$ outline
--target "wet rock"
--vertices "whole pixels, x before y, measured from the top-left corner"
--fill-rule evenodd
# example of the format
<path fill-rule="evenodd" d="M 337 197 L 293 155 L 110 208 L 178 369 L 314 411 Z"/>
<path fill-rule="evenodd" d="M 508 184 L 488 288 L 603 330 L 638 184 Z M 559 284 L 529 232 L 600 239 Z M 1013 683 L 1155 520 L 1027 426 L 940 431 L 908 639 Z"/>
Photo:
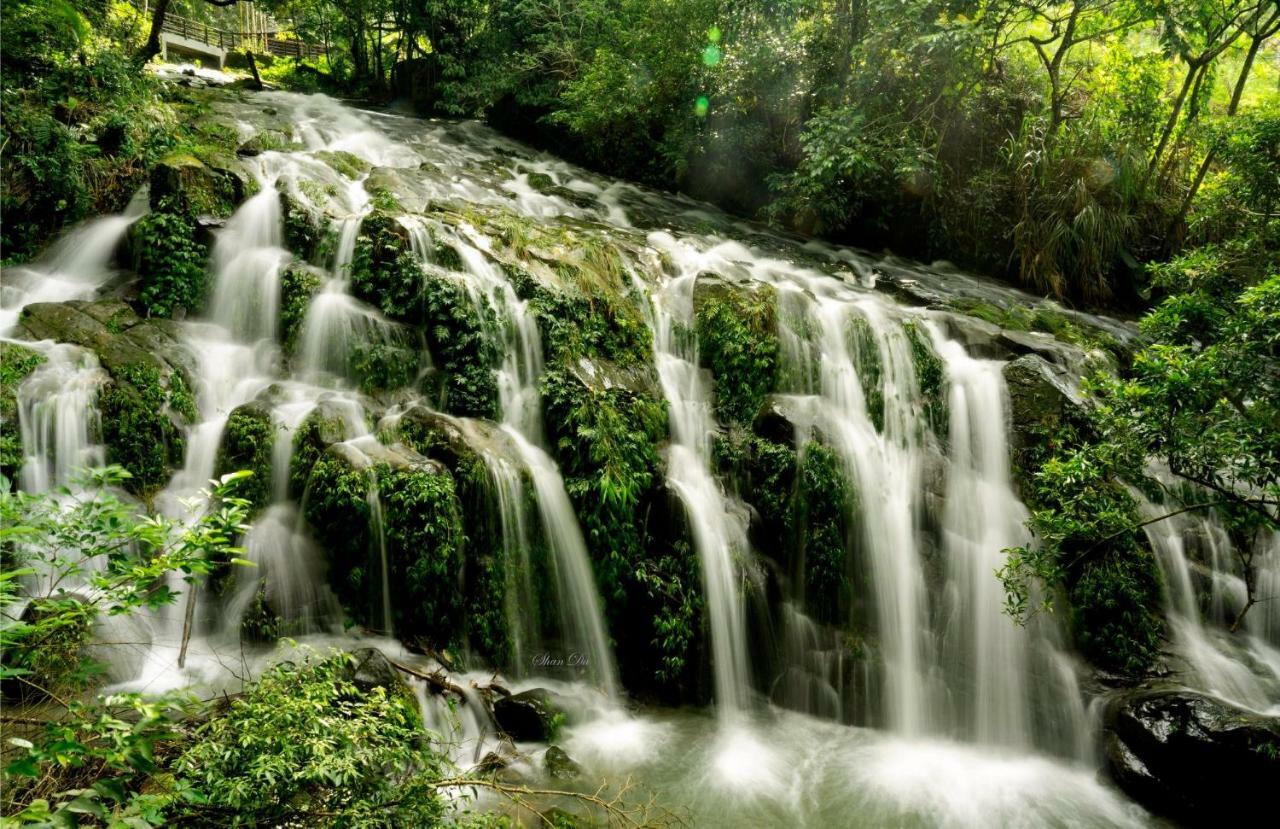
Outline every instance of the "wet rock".
<path fill-rule="evenodd" d="M 413 694 L 399 672 L 382 652 L 374 648 L 361 648 L 351 652 L 353 663 L 351 671 L 351 682 L 357 689 L 366 694 L 377 688 L 383 688 L 388 694 L 397 693 Z"/>
<path fill-rule="evenodd" d="M 150 179 L 150 204 L 154 211 L 176 202 L 179 209 L 197 215 L 228 216 L 244 195 L 245 187 L 243 179 L 229 170 L 216 170 L 194 156 L 183 153 L 172 153 L 161 160 L 152 169 Z"/>
<path fill-rule="evenodd" d="M 269 129 L 261 131 L 239 145 L 236 151 L 237 155 L 245 157 L 253 157 L 268 151 L 290 150 L 294 148 L 294 142 L 283 132 Z"/>
<path fill-rule="evenodd" d="M 128 305 L 114 299 L 94 302 L 39 303 L 27 306 L 20 317 L 20 332 L 32 339 L 49 339 L 78 345 L 94 352 L 111 379 L 98 396 L 104 442 L 108 449 L 108 462 L 121 464 L 133 474 L 127 485 L 133 492 L 144 493 L 162 485 L 182 461 L 185 445 L 183 430 L 197 415 L 186 370 L 191 358 L 176 336 L 171 322 L 139 318 Z"/>
<path fill-rule="evenodd" d="M 1007 383 L 1010 403 L 1011 443 L 1016 458 L 1020 459 L 1027 451 L 1035 448 L 1054 430 L 1065 421 L 1082 415 L 1083 402 L 1069 383 L 1063 370 L 1052 365 L 1039 355 L 1027 354 L 1007 364 L 1003 371 Z M 1026 468 L 1026 464 L 1017 462 L 1014 468 Z"/>
<path fill-rule="evenodd" d="M 1274 807 L 1274 785 L 1280 778 L 1280 718 L 1256 714 L 1187 690 L 1140 691 L 1116 699 L 1108 710 L 1105 740 L 1107 770 L 1124 791 L 1151 810 L 1193 825 L 1220 825 L 1225 816 L 1262 815 Z"/>
<path fill-rule="evenodd" d="M 512 696 L 499 699 L 494 703 L 494 715 L 498 726 L 516 742 L 546 742 L 555 736 L 563 719 L 563 713 L 555 695 L 547 689 L 535 688 Z"/>
<path fill-rule="evenodd" d="M 550 746 L 544 756 L 544 764 L 547 772 L 553 779 L 570 780 L 581 776 L 582 770 L 579 764 L 575 761 L 559 746 Z"/>

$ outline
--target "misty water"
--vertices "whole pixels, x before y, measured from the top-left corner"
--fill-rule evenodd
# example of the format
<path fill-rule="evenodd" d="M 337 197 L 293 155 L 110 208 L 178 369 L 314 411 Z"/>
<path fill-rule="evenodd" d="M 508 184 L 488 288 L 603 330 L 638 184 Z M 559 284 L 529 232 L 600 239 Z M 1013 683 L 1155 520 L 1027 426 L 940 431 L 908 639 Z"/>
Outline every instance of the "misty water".
<path fill-rule="evenodd" d="M 491 240 L 465 219 L 448 226 L 408 214 L 401 218 L 421 267 L 460 284 L 498 350 L 499 422 L 449 418 L 484 460 L 504 546 L 517 558 L 539 537 L 549 552 L 549 596 L 517 576 L 506 585 L 505 612 L 516 639 L 508 689 L 551 687 L 572 703 L 561 746 L 584 767 L 583 789 L 630 779 L 700 826 L 1151 826 L 1145 812 L 1099 779 L 1098 721 L 1085 667 L 1052 614 L 1018 627 L 1002 611 L 1001 550 L 1027 541 L 1026 510 L 1010 481 L 1009 411 L 1002 362 L 967 348 L 966 321 L 923 297 L 978 297 L 1001 305 L 1030 304 L 1033 299 L 940 264 L 932 267 L 778 236 L 694 201 L 591 174 L 469 122 L 447 123 L 352 109 L 326 97 L 268 92 L 217 103 L 250 137 L 271 108 L 300 147 L 244 159 L 261 188 L 219 229 L 211 255 L 212 293 L 205 315 L 179 323 L 194 376 L 199 421 L 189 430 L 185 460 L 154 504 L 172 515 L 212 477 L 226 419 L 238 405 L 263 401 L 281 435 L 291 436 L 317 407 L 338 415 L 346 434 L 335 450 L 359 470 L 404 454 L 377 437 L 405 411 L 439 402 L 420 397 L 373 410 L 346 358 L 354 344 L 404 343 L 401 327 L 350 294 L 350 263 L 362 220 L 374 208 L 363 181 L 342 176 L 318 153 L 340 149 L 389 174 L 399 204 L 416 214 L 430 204 L 466 205 L 538 222 L 575 223 L 618 240 L 653 339 L 652 364 L 668 409 L 665 479 L 684 515 L 701 576 L 709 638 L 710 709 L 636 706 L 622 685 L 582 528 L 548 445 L 538 383 L 545 366 L 537 321 L 487 254 Z M 860 495 L 849 507 L 874 658 L 851 662 L 805 609 L 803 584 L 791 584 L 775 617 L 784 621 L 768 660 L 750 622 L 766 575 L 749 538 L 750 511 L 713 463 L 715 379 L 701 365 L 692 326 L 694 287 L 710 278 L 777 291 L 784 383 L 776 397 L 798 447 L 820 433 Z M 390 635 L 393 613 L 385 548 L 372 613 L 382 635 L 341 632 L 341 609 L 325 581 L 326 559 L 288 488 L 291 440 L 280 440 L 272 461 L 271 503 L 257 518 L 243 546 L 258 568 L 224 596 L 200 595 L 195 636 L 179 669 L 180 605 L 138 623 L 138 644 L 110 665 L 112 688 L 230 687 L 247 662 L 260 667 L 270 653 L 244 653 L 236 632 L 264 576 L 292 635 L 317 647 L 371 645 L 419 665 Z M 1280 604 L 1253 613 L 1244 639 L 1228 642 L 1224 631 L 1243 589 L 1226 553 L 1212 550 L 1215 611 L 1202 621 L 1192 594 L 1188 546 L 1225 543 L 1210 521 L 1191 514 L 1148 531 L 1170 583 L 1170 625 L 1200 689 L 1263 712 L 1280 698 Z M 38 493 L 69 481 L 73 469 L 102 462 L 95 391 L 106 379 L 92 354 L 72 346 L 40 343 L 47 360 L 20 388 L 25 489 Z M 140 199 L 128 212 L 78 227 L 26 272 L 6 271 L 3 321 L 8 332 L 23 304 L 90 298 L 113 289 L 113 253 L 146 205 Z M 331 222 L 337 243 L 303 322 L 298 356 L 287 360 L 279 331 L 280 279 L 292 253 L 285 248 L 279 191 Z M 478 699 L 450 704 L 415 681 L 427 723 L 462 768 L 474 767 L 500 740 Z M 913 349 L 923 348 L 941 363 L 946 389 L 946 424 L 930 422 Z M 576 677 L 539 668 L 530 657 L 553 646 L 588 656 Z M 381 539 L 378 480 L 369 472 L 370 538 Z M 1280 583 L 1279 539 L 1263 555 L 1262 579 Z M 486 665 L 452 676 L 461 688 L 493 680 Z M 536 776 L 544 746 L 522 744 L 524 770 Z M 438 242 L 455 250 L 458 268 L 434 260 Z M 1090 323 L 1129 337 L 1125 324 L 1095 318 Z M 535 173 L 555 186 L 534 188 Z"/>

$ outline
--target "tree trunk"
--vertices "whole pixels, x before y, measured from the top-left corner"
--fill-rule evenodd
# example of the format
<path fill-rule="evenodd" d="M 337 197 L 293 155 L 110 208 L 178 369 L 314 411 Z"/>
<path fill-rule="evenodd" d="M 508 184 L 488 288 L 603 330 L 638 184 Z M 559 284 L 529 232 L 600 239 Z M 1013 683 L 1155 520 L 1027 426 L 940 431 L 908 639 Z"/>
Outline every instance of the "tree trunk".
<path fill-rule="evenodd" d="M 1200 61 L 1189 63 L 1187 73 L 1179 93 L 1175 99 L 1173 108 L 1165 124 L 1155 151 L 1149 163 L 1148 169 L 1144 177 L 1142 189 L 1146 189 L 1147 184 L 1157 168 L 1175 128 L 1184 103 L 1200 67 Z"/>
<path fill-rule="evenodd" d="M 135 65 L 142 68 L 160 52 L 160 38 L 168 8 L 172 0 L 156 0 L 152 13 L 151 27 L 146 41 L 134 58 Z"/>
<path fill-rule="evenodd" d="M 1233 117 L 1237 112 L 1253 64 L 1263 42 L 1267 37 L 1264 33 L 1251 38 L 1250 46 L 1243 63 L 1226 112 L 1228 118 Z M 1175 219 L 1170 228 L 1179 228 L 1185 221 L 1190 208 L 1215 158 L 1217 146 L 1210 148 L 1201 164 Z"/>

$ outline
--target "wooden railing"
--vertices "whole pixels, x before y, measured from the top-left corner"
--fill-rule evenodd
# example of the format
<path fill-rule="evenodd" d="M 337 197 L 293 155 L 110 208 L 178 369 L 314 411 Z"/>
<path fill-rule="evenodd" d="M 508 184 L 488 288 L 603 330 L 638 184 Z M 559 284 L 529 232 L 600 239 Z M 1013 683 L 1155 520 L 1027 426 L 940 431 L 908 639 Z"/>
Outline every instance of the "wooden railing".
<path fill-rule="evenodd" d="M 252 49 L 269 53 L 276 56 L 299 58 L 319 58 L 327 52 L 324 46 L 300 41 L 276 38 L 272 32 L 248 32 L 227 30 L 170 13 L 166 14 L 162 27 L 163 31 L 226 50 Z M 133 5 L 141 11 L 149 13 L 149 4 L 140 0 L 132 0 Z"/>

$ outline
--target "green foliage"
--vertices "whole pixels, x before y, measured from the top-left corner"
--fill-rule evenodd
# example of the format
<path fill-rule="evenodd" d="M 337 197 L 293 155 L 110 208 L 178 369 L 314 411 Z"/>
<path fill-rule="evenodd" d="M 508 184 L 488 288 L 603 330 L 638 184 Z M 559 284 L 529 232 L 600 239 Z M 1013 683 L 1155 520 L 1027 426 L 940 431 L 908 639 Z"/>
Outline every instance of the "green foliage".
<path fill-rule="evenodd" d="M 134 230 L 137 255 L 136 269 L 142 281 L 140 300 L 148 315 L 169 317 L 179 310 L 197 312 L 203 304 L 208 282 L 206 270 L 207 250 L 197 239 L 195 219 L 176 198 L 169 197 L 138 222 Z"/>
<path fill-rule="evenodd" d="M 179 595 L 166 584 L 166 575 L 181 571 L 186 582 L 193 583 L 219 565 L 235 560 L 234 538 L 246 530 L 247 501 L 233 494 L 241 475 L 226 475 L 208 495 L 215 507 L 189 525 L 172 519 L 139 517 L 134 507 L 121 502 L 109 489 L 127 482 L 130 474 L 118 466 L 91 472 L 75 492 L 65 489 L 41 496 L 7 492 L 0 495 L 1 539 L 5 548 L 4 573 L 0 583 L 0 604 L 9 609 L 19 601 L 18 577 L 39 575 L 26 612 L 0 629 L 3 660 L 0 676 L 5 682 L 46 696 L 84 686 L 95 669 L 82 652 L 92 624 L 99 615 L 118 615 L 169 604 Z M 82 581 L 87 586 L 80 592 L 66 586 Z"/>
<path fill-rule="evenodd" d="M 178 424 L 194 414 L 194 405 L 185 384 L 176 372 L 164 379 L 157 367 L 146 364 L 133 364 L 120 370 L 100 395 L 99 405 L 102 416 L 103 437 L 109 461 L 124 467 L 132 474 L 125 484 L 132 492 L 147 493 L 164 484 L 167 480 L 171 469 L 180 464 L 185 448 L 185 439 Z"/>
<path fill-rule="evenodd" d="M 379 466 L 376 471 L 385 525 L 385 540 L 391 575 L 394 620 L 400 635 L 416 635 L 441 650 L 458 641 L 466 623 L 463 614 L 463 592 L 459 577 L 463 567 L 463 535 L 459 506 L 453 478 L 448 472 L 437 468 L 391 469 Z"/>
<path fill-rule="evenodd" d="M 653 512 L 665 504 L 661 486 L 662 476 L 657 447 L 668 431 L 664 402 L 647 392 L 585 382 L 569 369 L 556 366 L 548 369 L 542 379 L 547 424 L 568 492 L 578 515 L 620 651 L 647 655 L 638 673 L 669 690 L 683 680 L 689 646 L 697 635 L 701 601 L 696 559 L 686 544 L 678 540 L 669 550 L 659 541 L 660 528 L 650 526 Z M 638 631 L 627 621 L 640 617 L 654 619 L 649 633 Z"/>
<path fill-rule="evenodd" d="M 924 412 L 927 425 L 940 440 L 945 441 L 949 430 L 948 395 L 945 367 L 934 350 L 929 336 L 917 323 L 909 321 L 902 326 L 909 340 L 916 378 L 924 403 Z"/>
<path fill-rule="evenodd" d="M 280 317 L 281 339 L 286 352 L 291 353 L 296 349 L 311 300 L 320 289 L 322 284 L 321 275 L 299 264 L 292 264 L 283 273 L 281 279 Z"/>
<path fill-rule="evenodd" d="M 413 702 L 381 686 L 361 693 L 352 682 L 353 657 L 339 652 L 323 659 L 306 658 L 299 664 L 283 663 L 267 671 L 243 696 L 232 701 L 225 715 L 214 718 L 198 729 L 191 744 L 174 765 L 176 772 L 193 783 L 207 800 L 191 811 L 197 816 L 211 809 L 224 811 L 233 827 L 306 821 L 309 825 L 361 827 L 442 822 L 446 805 L 432 784 L 444 775 L 444 761 L 424 747 L 421 718 Z"/>
<path fill-rule="evenodd" d="M 1007 593 L 1006 610 L 1017 619 L 1026 619 L 1039 590 L 1039 608 L 1052 609 L 1055 590 L 1064 589 L 1069 602 L 1072 633 L 1083 653 L 1096 664 L 1108 670 L 1133 674 L 1145 673 L 1157 657 L 1163 630 L 1161 581 L 1158 567 L 1141 534 L 1136 502 L 1118 479 L 1132 470 L 1135 459 L 1124 446 L 1116 447 L 1105 444 L 1087 444 L 1047 460 L 1035 475 L 1032 503 L 1045 505 L 1033 512 L 1029 526 L 1036 538 L 1035 543 L 1008 551 L 1008 560 L 999 573 Z"/>
<path fill-rule="evenodd" d="M 772 290 L 754 290 L 733 286 L 710 286 L 704 300 L 695 296 L 695 328 L 701 360 L 715 378 L 715 406 L 717 415 L 724 421 L 750 424 L 759 412 L 766 396 L 776 389 L 778 352 L 776 325 L 776 298 Z"/>
<path fill-rule="evenodd" d="M 0 341 L 0 476 L 14 481 L 23 461 L 22 443 L 19 425 L 17 391 L 23 380 L 46 359 L 39 353 L 16 343 Z"/>
<path fill-rule="evenodd" d="M 794 500 L 795 520 L 803 546 L 806 611 L 820 622 L 836 625 L 847 623 L 850 605 L 851 585 L 847 561 L 852 528 L 848 526 L 849 517 L 857 502 L 838 457 L 824 445 L 811 441 L 804 446 L 800 454 L 798 489 Z"/>
<path fill-rule="evenodd" d="M 1140 323 L 1147 342 L 1123 377 L 1101 374 L 1088 386 L 1095 404 L 1087 424 L 1055 442 L 1035 475 L 1032 525 L 1037 544 L 1013 550 L 1002 573 L 1013 615 L 1026 614 L 1037 582 L 1047 586 L 1041 603 L 1050 605 L 1055 587 L 1066 588 L 1077 640 L 1089 658 L 1109 669 L 1137 673 L 1150 666 L 1160 639 L 1160 583 L 1154 561 L 1139 532 L 1138 510 L 1127 485 L 1157 490 L 1147 478 L 1148 461 L 1155 459 L 1193 491 L 1192 499 L 1220 510 L 1244 578 L 1248 606 L 1256 600 L 1257 572 L 1251 557 L 1255 539 L 1277 529 L 1273 511 L 1268 508 L 1280 495 L 1280 451 L 1275 424 L 1280 416 L 1280 391 L 1275 371 L 1280 331 L 1280 276 L 1263 276 L 1275 266 L 1271 255 L 1247 238 L 1223 246 L 1205 247 L 1152 270 L 1153 282 L 1171 294 Z"/>
<path fill-rule="evenodd" d="M 330 554 L 330 568 L 335 589 L 353 617 L 371 624 L 381 624 L 383 602 L 381 572 L 383 554 L 387 563 L 391 606 L 397 635 L 420 639 L 441 650 L 458 641 L 465 628 L 461 610 L 465 601 L 459 578 L 463 566 L 462 549 L 465 542 L 454 481 L 448 472 L 433 466 L 395 468 L 383 463 L 361 469 L 339 454 L 332 451 L 321 454 L 312 467 L 303 506 L 304 514 Z"/>
<path fill-rule="evenodd" d="M 265 507 L 270 500 L 272 479 L 272 451 L 278 431 L 267 409 L 250 404 L 236 408 L 228 417 L 223 433 L 215 467 L 215 474 L 226 474 L 231 471 L 246 470 L 253 474 L 241 486 L 241 495 L 257 509 Z"/>
<path fill-rule="evenodd" d="M 466 416 L 497 419 L 498 393 L 495 369 L 498 360 L 497 345 L 486 333 L 482 312 L 469 299 L 464 288 L 455 280 L 443 275 L 429 274 L 422 278 L 422 307 L 424 334 L 436 367 L 442 372 L 441 406 L 444 410 Z"/>

